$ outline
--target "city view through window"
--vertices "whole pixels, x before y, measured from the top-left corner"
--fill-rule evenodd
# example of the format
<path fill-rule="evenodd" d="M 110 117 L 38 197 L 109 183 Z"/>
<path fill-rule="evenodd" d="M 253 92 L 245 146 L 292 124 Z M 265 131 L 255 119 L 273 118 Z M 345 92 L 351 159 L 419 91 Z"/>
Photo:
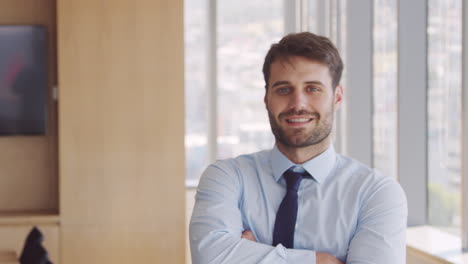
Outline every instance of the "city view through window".
<path fill-rule="evenodd" d="M 186 4 L 185 37 L 186 63 L 186 134 L 185 138 L 186 152 L 186 177 L 187 185 L 195 186 L 203 170 L 210 161 L 208 133 L 210 124 L 209 115 L 209 74 L 208 60 L 209 56 L 216 56 L 217 68 L 217 84 L 215 88 L 217 92 L 216 138 L 216 159 L 222 159 L 273 147 L 274 141 L 271 132 L 265 107 L 263 101 L 263 97 L 265 92 L 262 68 L 264 57 L 271 44 L 278 41 L 284 34 L 284 13 L 282 0 L 271 0 L 266 6 L 264 0 L 217 1 L 217 34 L 217 47 L 213 54 L 209 55 L 208 8 L 208 1 L 187 0 Z"/>
<path fill-rule="evenodd" d="M 461 84 L 462 32 L 462 0 L 429 0 L 428 17 L 428 142 L 428 182 L 429 224 L 433 225 L 460 236 L 461 227 Z"/>
<path fill-rule="evenodd" d="M 373 99 L 374 103 L 373 118 L 373 166 L 381 170 L 385 175 L 397 178 L 397 91 L 397 33 L 397 0 L 376 0 L 374 3 L 374 29 L 373 66 L 374 70 L 373 75 Z"/>
<path fill-rule="evenodd" d="M 228 158 L 243 154 L 271 148 L 274 142 L 263 100 L 265 92 L 265 84 L 262 72 L 264 58 L 271 44 L 278 41 L 284 34 L 284 23 L 283 0 L 275 0 L 269 1 L 267 6 L 263 0 L 243 0 L 241 1 L 219 1 L 218 8 L 218 90 L 218 129 L 217 146 L 218 158 Z"/>

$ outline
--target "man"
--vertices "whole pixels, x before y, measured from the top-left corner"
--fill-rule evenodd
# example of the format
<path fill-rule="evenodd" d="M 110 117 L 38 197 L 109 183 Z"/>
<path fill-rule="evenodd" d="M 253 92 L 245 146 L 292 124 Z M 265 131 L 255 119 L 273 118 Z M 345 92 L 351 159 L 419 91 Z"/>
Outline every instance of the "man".
<path fill-rule="evenodd" d="M 201 178 L 196 197 L 196 201 L 190 225 L 190 240 L 193 263 L 273 263 L 346 264 L 363 263 L 394 264 L 405 263 L 405 244 L 407 213 L 407 205 L 404 193 L 396 181 L 354 160 L 336 153 L 333 148 L 331 135 L 335 114 L 342 100 L 343 88 L 339 84 L 343 66 L 339 53 L 327 38 L 308 33 L 289 34 L 271 47 L 265 59 L 263 70 L 266 86 L 264 101 L 276 143 L 273 149 L 216 162 L 207 168 Z"/>

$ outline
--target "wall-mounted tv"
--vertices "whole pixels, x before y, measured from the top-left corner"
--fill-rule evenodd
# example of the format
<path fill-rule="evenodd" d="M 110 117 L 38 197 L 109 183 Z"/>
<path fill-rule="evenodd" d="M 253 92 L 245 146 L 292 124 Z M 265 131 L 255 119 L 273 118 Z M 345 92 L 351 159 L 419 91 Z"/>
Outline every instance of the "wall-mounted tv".
<path fill-rule="evenodd" d="M 48 84 L 47 75 L 47 53 L 46 30 L 45 26 L 21 25 L 0 25 L 0 135 L 46 135 L 47 121 Z"/>

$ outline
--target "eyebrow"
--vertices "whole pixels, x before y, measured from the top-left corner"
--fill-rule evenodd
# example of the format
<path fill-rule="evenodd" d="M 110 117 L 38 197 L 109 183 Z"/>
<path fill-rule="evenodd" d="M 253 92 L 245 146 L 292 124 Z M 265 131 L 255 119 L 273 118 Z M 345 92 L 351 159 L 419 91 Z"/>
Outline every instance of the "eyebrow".
<path fill-rule="evenodd" d="M 290 84 L 290 82 L 288 81 L 279 81 L 275 82 L 272 86 L 272 88 L 273 88 L 277 86 Z M 312 84 L 317 85 L 324 86 L 322 82 L 318 81 L 307 81 L 303 83 L 306 84 Z"/>
<path fill-rule="evenodd" d="M 291 83 L 288 81 L 279 81 L 275 82 L 272 86 L 272 88 L 276 87 L 277 86 L 289 84 Z"/>

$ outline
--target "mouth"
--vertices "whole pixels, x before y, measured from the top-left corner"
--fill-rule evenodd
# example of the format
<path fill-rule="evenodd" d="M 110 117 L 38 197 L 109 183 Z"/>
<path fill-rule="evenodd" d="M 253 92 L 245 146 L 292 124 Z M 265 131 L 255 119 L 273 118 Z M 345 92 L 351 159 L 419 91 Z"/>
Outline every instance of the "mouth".
<path fill-rule="evenodd" d="M 293 126 L 302 126 L 307 124 L 311 122 L 315 118 L 303 117 L 290 117 L 285 119 L 288 125 Z"/>

